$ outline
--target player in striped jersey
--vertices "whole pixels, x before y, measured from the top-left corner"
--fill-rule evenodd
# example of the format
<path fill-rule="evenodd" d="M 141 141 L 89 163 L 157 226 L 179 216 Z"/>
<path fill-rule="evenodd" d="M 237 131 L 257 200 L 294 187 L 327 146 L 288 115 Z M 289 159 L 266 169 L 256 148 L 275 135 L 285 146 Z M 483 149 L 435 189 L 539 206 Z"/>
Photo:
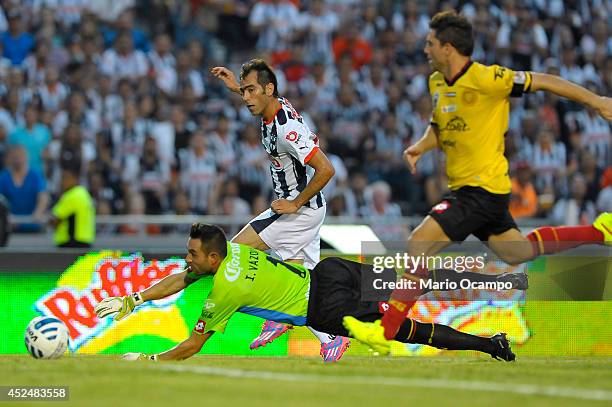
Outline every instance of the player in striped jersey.
<path fill-rule="evenodd" d="M 250 112 L 262 118 L 261 128 L 263 145 L 271 162 L 270 169 L 276 198 L 268 209 L 255 218 L 233 238 L 231 242 L 243 244 L 262 250 L 272 250 L 283 260 L 298 263 L 312 269 L 320 260 L 320 240 L 319 231 L 325 217 L 326 205 L 321 190 L 334 175 L 334 168 L 324 153 L 319 149 L 317 136 L 312 132 L 299 114 L 286 99 L 279 96 L 276 77 L 271 68 L 262 59 L 254 59 L 242 65 L 239 84 L 233 73 L 225 67 L 216 67 L 211 70 L 214 76 L 222 80 L 228 89 L 241 95 Z M 321 342 L 321 356 L 326 359 L 331 354 L 341 356 L 350 343 L 348 339 L 319 332 L 309 327 Z M 251 343 L 251 350 L 266 345 L 287 331 L 290 326 L 271 321 L 265 321 L 261 334 Z"/>

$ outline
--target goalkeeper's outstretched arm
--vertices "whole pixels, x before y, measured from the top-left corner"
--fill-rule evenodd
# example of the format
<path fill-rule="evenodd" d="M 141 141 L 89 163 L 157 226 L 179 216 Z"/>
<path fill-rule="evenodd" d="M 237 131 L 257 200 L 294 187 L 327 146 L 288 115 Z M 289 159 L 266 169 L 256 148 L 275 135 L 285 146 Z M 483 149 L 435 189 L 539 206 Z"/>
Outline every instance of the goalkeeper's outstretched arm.
<path fill-rule="evenodd" d="M 122 297 L 109 297 L 104 299 L 95 306 L 94 310 L 99 318 L 103 318 L 109 315 L 115 314 L 114 321 L 119 321 L 128 316 L 138 306 L 147 301 L 155 300 L 165 298 L 182 290 L 198 279 L 198 276 L 190 274 L 188 269 L 180 273 L 170 275 L 143 291 Z"/>
<path fill-rule="evenodd" d="M 199 352 L 204 344 L 215 331 L 210 331 L 204 334 L 199 334 L 192 330 L 190 337 L 171 349 L 162 353 L 150 355 L 142 353 L 127 353 L 122 356 L 123 360 L 131 361 L 142 360 L 150 360 L 154 361 L 161 360 L 184 360 L 194 355 Z"/>
<path fill-rule="evenodd" d="M 189 278 L 187 271 L 182 271 L 184 272 L 169 275 L 155 284 L 141 292 L 143 302 L 165 298 L 182 290 L 194 281 Z"/>

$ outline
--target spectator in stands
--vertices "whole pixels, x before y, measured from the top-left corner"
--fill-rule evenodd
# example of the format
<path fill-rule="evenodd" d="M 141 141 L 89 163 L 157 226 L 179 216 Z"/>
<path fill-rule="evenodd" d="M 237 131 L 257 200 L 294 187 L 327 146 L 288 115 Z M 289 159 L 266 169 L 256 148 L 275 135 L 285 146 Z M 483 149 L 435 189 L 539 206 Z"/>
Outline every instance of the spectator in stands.
<path fill-rule="evenodd" d="M 528 159 L 532 164 L 535 175 L 535 185 L 538 190 L 542 190 L 547 187 L 551 187 L 555 189 L 563 190 L 566 168 L 566 150 L 564 144 L 555 140 L 555 136 L 550 128 L 544 127 L 539 131 L 537 142 L 532 149 L 530 154 L 527 154 Z"/>
<path fill-rule="evenodd" d="M 213 154 L 209 149 L 206 138 L 201 130 L 197 130 L 192 136 L 191 143 L 189 150 L 185 151 L 180 161 L 181 165 L 181 181 L 180 182 L 181 188 L 189 194 L 192 210 L 199 214 L 207 214 L 217 201 L 218 193 L 221 184 L 221 180 L 218 174 L 216 160 Z"/>
<path fill-rule="evenodd" d="M 176 82 L 176 59 L 172 53 L 172 41 L 169 35 L 162 33 L 155 38 L 154 49 L 147 54 L 152 72 L 151 73 L 155 78 L 157 87 L 166 93 L 171 93 L 173 89 L 172 84 Z"/>
<path fill-rule="evenodd" d="M 132 9 L 125 9 L 118 17 L 114 27 L 107 27 L 102 30 L 104 39 L 105 46 L 110 47 L 115 42 L 116 38 L 124 32 L 130 35 L 134 48 L 145 53 L 149 51 L 151 47 L 147 34 L 142 30 L 135 26 L 134 17 L 134 13 Z"/>
<path fill-rule="evenodd" d="M 298 10 L 294 3 L 288 0 L 273 0 L 269 1 L 257 1 L 253 8 L 249 17 L 249 25 L 252 31 L 258 34 L 257 49 L 261 51 L 284 51 L 290 48 L 290 44 L 299 14 Z"/>
<path fill-rule="evenodd" d="M 94 141 L 95 135 L 100 128 L 100 119 L 94 110 L 89 107 L 84 93 L 79 90 L 72 90 L 64 106 L 63 110 L 58 113 L 53 120 L 53 135 L 60 138 L 70 123 L 77 124 L 85 140 Z"/>
<path fill-rule="evenodd" d="M 332 43 L 332 37 L 339 25 L 339 19 L 337 14 L 329 10 L 325 0 L 313 0 L 309 9 L 305 10 L 300 15 L 298 27 L 306 45 L 305 54 L 308 58 L 315 58 L 312 62 L 319 61 L 324 64 L 329 64 L 333 62 Z"/>
<path fill-rule="evenodd" d="M 8 30 L 0 35 L 0 40 L 2 43 L 3 53 L 4 57 L 8 58 L 14 66 L 20 66 L 25 59 L 35 46 L 35 39 L 29 32 L 25 32 L 23 28 L 23 21 L 22 16 L 17 8 L 12 8 L 7 15 L 9 25 Z"/>
<path fill-rule="evenodd" d="M 27 153 L 24 147 L 20 145 L 15 145 L 10 148 L 7 155 L 7 168 L 0 173 L 0 194 L 5 197 L 9 205 L 10 213 L 14 215 L 29 216 L 33 217 L 34 223 L 24 223 L 17 226 L 15 231 L 20 232 L 36 232 L 42 230 L 42 224 L 45 218 L 49 200 L 46 181 L 42 172 L 36 169 L 30 168 L 28 164 Z"/>
<path fill-rule="evenodd" d="M 115 40 L 113 48 L 110 48 L 103 53 L 100 68 L 101 72 L 115 79 L 121 79 L 125 78 L 132 81 L 136 81 L 144 79 L 148 73 L 148 64 L 147 59 L 144 53 L 138 49 L 134 49 L 133 38 L 130 32 L 124 31 L 118 34 Z"/>
<path fill-rule="evenodd" d="M 575 173 L 572 177 L 570 187 L 570 196 L 559 200 L 553 207 L 551 215 L 551 220 L 554 225 L 566 225 L 570 226 L 581 225 L 589 225 L 595 220 L 596 212 L 595 204 L 591 201 L 585 199 L 587 190 L 587 186 L 584 176 L 579 173 Z"/>
<path fill-rule="evenodd" d="M 135 179 L 131 180 L 131 183 L 140 184 L 140 191 L 145 201 L 145 214 L 161 214 L 168 205 L 167 199 L 167 195 L 170 179 L 170 169 L 168 163 L 160 159 L 158 152 L 156 140 L 149 135 L 145 140 L 139 166 L 140 170 L 136 175 Z"/>
<path fill-rule="evenodd" d="M 238 145 L 238 163 L 240 186 L 239 191 L 242 198 L 252 203 L 255 197 L 267 194 L 267 190 L 271 189 L 269 173 L 269 160 L 265 151 L 261 147 L 261 139 L 255 127 L 251 126 L 247 126 L 243 131 L 242 138 Z"/>
<path fill-rule="evenodd" d="M 335 61 L 338 62 L 344 54 L 350 55 L 353 69 L 358 70 L 370 62 L 372 55 L 372 47 L 366 40 L 359 36 L 358 25 L 354 23 L 347 23 L 340 35 L 335 38 L 332 45 Z"/>
<path fill-rule="evenodd" d="M 50 222 L 56 229 L 54 239 L 56 245 L 63 248 L 86 247 L 91 247 L 95 239 L 95 208 L 92 197 L 84 186 L 80 185 L 79 180 L 80 163 L 72 162 L 63 162 L 61 168 L 62 172 L 61 181 L 62 194 L 57 202 L 53 207 L 51 211 L 52 216 Z"/>
<path fill-rule="evenodd" d="M 525 217 L 533 217 L 537 212 L 537 193 L 531 181 L 531 169 L 528 162 L 520 162 L 516 168 L 516 175 L 511 179 L 512 184 L 511 201 L 510 199 L 509 210 L 514 219 Z"/>
<path fill-rule="evenodd" d="M 37 93 L 41 99 L 43 108 L 54 113 L 60 110 L 69 94 L 69 90 L 67 86 L 59 81 L 59 73 L 58 68 L 52 65 L 46 67 L 44 70 L 44 76 L 41 84 L 37 89 Z"/>
<path fill-rule="evenodd" d="M 598 212 L 612 212 L 612 166 L 609 166 L 604 172 L 601 178 L 601 190 L 599 193 L 597 200 L 597 208 Z"/>
<path fill-rule="evenodd" d="M 231 127 L 230 120 L 225 116 L 223 115 L 218 118 L 216 129 L 211 135 L 209 139 L 210 146 L 216 158 L 218 169 L 228 176 L 233 176 L 238 173 L 237 164 L 237 154 L 235 149 L 237 136 Z"/>
<path fill-rule="evenodd" d="M 39 121 L 40 112 L 38 107 L 32 103 L 27 106 L 24 113 L 25 122 L 24 126 L 16 128 L 13 132 L 9 134 L 8 143 L 12 145 L 22 145 L 26 150 L 29 161 L 29 167 L 40 171 L 44 171 L 44 161 L 47 148 L 51 140 L 51 134 L 48 128 Z"/>
<path fill-rule="evenodd" d="M 377 235 L 384 241 L 404 241 L 408 238 L 406 228 L 402 225 L 396 222 L 402 215 L 400 207 L 396 204 L 391 202 L 391 188 L 385 181 L 378 181 L 367 187 L 366 196 L 369 196 L 366 206 L 359 209 L 364 219 L 368 221 Z"/>

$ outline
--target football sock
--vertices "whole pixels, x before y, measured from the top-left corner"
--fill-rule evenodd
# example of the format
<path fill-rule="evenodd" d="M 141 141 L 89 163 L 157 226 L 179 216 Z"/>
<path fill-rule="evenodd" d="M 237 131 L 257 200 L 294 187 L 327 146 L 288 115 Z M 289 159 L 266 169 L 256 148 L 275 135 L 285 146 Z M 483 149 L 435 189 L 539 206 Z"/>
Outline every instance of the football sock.
<path fill-rule="evenodd" d="M 307 328 L 317 337 L 322 344 L 328 343 L 334 340 L 336 336 L 325 333 L 318 331 L 313 328 L 309 326 Z"/>
<path fill-rule="evenodd" d="M 396 288 L 392 293 L 388 303 L 389 307 L 381 319 L 381 324 L 384 329 L 384 335 L 387 340 L 393 339 L 396 335 L 400 327 L 405 320 L 409 311 L 423 291 L 420 287 L 420 282 L 421 278 L 427 278 L 429 274 L 426 268 L 419 266 L 414 273 L 406 272 L 401 278 L 405 283 L 412 282 L 412 289 L 406 283 L 404 287 Z"/>
<path fill-rule="evenodd" d="M 490 354 L 495 351 L 495 345 L 489 338 L 481 337 L 461 332 L 445 325 L 430 323 L 423 323 L 409 319 L 404 322 L 395 339 L 401 342 L 423 344 L 442 349 L 455 350 L 474 350 Z"/>
<path fill-rule="evenodd" d="M 583 226 L 564 226 L 552 227 L 548 226 L 537 228 L 526 236 L 532 242 L 533 258 L 541 255 L 558 253 L 584 244 L 597 243 L 604 243 L 604 234 L 591 225 Z"/>

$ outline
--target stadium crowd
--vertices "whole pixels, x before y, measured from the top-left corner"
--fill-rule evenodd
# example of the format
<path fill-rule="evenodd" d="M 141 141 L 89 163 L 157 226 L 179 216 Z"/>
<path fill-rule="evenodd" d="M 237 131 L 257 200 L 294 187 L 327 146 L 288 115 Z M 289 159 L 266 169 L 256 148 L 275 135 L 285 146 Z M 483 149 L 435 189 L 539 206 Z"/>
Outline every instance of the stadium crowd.
<path fill-rule="evenodd" d="M 430 15 L 452 7 L 467 15 L 475 26 L 475 60 L 488 64 L 497 63 L 515 69 L 555 73 L 606 96 L 612 92 L 612 10 L 607 0 L 398 1 L 318 0 L 138 0 L 2 0 L 0 12 L 0 195 L 15 185 L 15 178 L 26 185 L 11 212 L 41 218 L 59 194 L 59 169 L 63 165 L 77 166 L 100 214 L 199 214 L 256 215 L 269 206 L 272 191 L 267 156 L 261 145 L 258 118 L 253 118 L 238 96 L 231 94 L 209 72 L 212 66 L 227 65 L 237 73 L 241 63 L 257 55 L 272 63 L 278 75 L 280 94 L 288 98 L 317 134 L 337 173 L 325 190 L 329 215 L 363 216 L 366 220 L 424 214 L 447 191 L 443 155 L 437 151 L 420 161 L 418 175 L 411 175 L 402 161 L 402 151 L 420 137 L 430 120 L 431 100 L 426 84 L 430 71 L 423 50 Z M 612 211 L 612 149 L 610 124 L 593 112 L 549 94 L 532 94 L 513 101 L 506 143 L 513 184 L 511 211 L 515 217 L 545 217 L 555 224 L 591 224 L 599 211 Z M 134 233 L 128 225 L 120 232 Z"/>

